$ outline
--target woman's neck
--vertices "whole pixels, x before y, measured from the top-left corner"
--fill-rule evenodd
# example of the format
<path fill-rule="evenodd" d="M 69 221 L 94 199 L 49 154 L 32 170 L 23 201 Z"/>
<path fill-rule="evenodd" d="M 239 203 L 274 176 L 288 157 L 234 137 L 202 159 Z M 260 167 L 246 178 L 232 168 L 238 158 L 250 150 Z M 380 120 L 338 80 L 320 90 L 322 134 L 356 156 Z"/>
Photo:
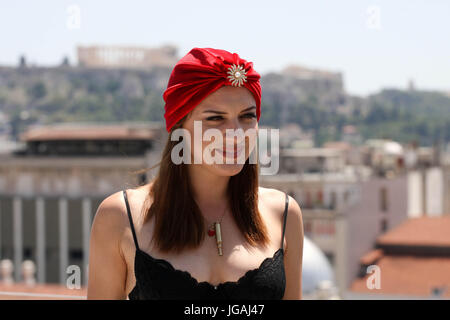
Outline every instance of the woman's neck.
<path fill-rule="evenodd" d="M 228 205 L 227 200 L 228 198 L 227 193 L 228 185 L 230 178 L 229 176 L 221 176 L 215 175 L 195 165 L 189 165 L 189 174 L 192 188 L 193 196 L 206 218 L 208 218 L 209 213 L 213 219 L 218 215 L 217 209 L 223 212 L 224 207 Z"/>

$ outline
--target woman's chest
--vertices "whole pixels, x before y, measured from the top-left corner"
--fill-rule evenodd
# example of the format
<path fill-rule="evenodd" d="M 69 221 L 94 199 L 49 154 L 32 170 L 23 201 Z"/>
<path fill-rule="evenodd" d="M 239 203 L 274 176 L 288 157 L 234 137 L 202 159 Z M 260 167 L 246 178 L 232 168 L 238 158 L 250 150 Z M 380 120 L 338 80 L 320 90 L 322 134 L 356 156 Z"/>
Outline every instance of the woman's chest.
<path fill-rule="evenodd" d="M 206 281 L 199 281 L 193 277 L 190 273 L 175 269 L 166 261 L 155 259 L 139 251 L 135 261 L 136 279 L 136 284 L 129 293 L 130 299 L 250 299 L 282 299 L 285 287 L 285 277 L 283 259 L 283 252 L 281 248 L 275 252 L 273 256 L 264 260 L 259 267 L 248 271 L 235 281 L 227 281 L 213 284 Z"/>
<path fill-rule="evenodd" d="M 145 268 L 150 269 L 155 267 L 155 261 L 163 262 L 169 271 L 172 270 L 179 274 L 185 272 L 198 283 L 205 282 L 214 285 L 226 282 L 236 282 L 242 278 L 249 270 L 254 270 L 260 268 L 264 260 L 272 260 L 275 253 L 279 247 L 276 240 L 270 241 L 270 245 L 264 248 L 249 247 L 240 233 L 236 226 L 222 226 L 222 246 L 223 256 L 219 255 L 215 236 L 210 237 L 206 234 L 204 241 L 199 247 L 192 250 L 185 250 L 182 254 L 174 255 L 160 252 L 153 247 L 145 246 L 146 243 L 150 243 L 150 238 L 152 233 L 150 227 L 148 230 L 142 229 L 138 231 L 138 236 L 141 247 L 137 253 L 131 234 L 128 238 L 125 250 L 127 252 L 126 257 L 127 271 L 126 292 L 130 292 L 136 284 L 136 276 L 135 271 L 136 255 L 140 256 L 139 272 L 144 272 Z"/>

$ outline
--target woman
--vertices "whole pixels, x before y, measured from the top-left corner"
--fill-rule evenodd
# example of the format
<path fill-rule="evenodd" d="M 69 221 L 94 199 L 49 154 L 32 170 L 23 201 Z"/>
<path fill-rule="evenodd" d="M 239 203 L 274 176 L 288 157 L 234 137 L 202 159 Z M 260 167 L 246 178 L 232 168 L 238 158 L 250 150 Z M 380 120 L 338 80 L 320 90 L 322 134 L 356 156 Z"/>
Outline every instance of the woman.
<path fill-rule="evenodd" d="M 194 48 L 175 65 L 164 93 L 166 127 L 169 137 L 163 152 L 158 175 L 149 183 L 134 189 L 121 190 L 104 199 L 98 208 L 91 230 L 88 299 L 301 299 L 301 279 L 303 240 L 303 227 L 300 207 L 293 198 L 278 190 L 258 187 L 258 162 L 249 162 L 254 135 L 247 136 L 236 144 L 234 137 L 230 147 L 227 131 L 241 129 L 245 132 L 258 130 L 261 96 L 260 76 L 253 68 L 253 64 L 228 51 L 210 48 Z M 194 131 L 200 127 L 203 132 L 218 132 L 222 134 L 209 141 L 199 141 Z M 223 162 L 193 161 L 199 154 L 204 155 L 209 150 L 212 157 L 218 156 Z M 180 154 L 187 161 L 180 163 L 173 160 Z M 189 146 L 179 152 L 181 139 Z M 178 141 L 177 129 L 186 135 Z M 217 143 L 213 149 L 207 149 L 211 142 Z"/>

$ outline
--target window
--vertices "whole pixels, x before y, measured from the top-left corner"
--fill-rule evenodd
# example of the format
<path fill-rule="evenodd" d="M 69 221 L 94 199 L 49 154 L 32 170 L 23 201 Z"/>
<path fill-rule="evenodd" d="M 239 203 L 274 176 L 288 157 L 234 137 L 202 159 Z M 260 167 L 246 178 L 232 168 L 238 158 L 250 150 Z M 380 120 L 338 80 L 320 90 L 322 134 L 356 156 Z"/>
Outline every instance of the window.
<path fill-rule="evenodd" d="M 317 204 L 321 206 L 323 203 L 323 194 L 322 190 L 319 190 L 317 193 Z"/>
<path fill-rule="evenodd" d="M 336 205 L 336 192 L 334 191 L 332 191 L 331 194 L 330 208 L 331 210 L 335 209 Z"/>
<path fill-rule="evenodd" d="M 383 233 L 387 231 L 388 229 L 388 222 L 386 218 L 384 216 L 381 220 L 380 227 L 381 233 Z"/>
<path fill-rule="evenodd" d="M 386 187 L 382 187 L 380 190 L 380 210 L 384 212 L 388 211 L 388 206 L 387 191 Z"/>
<path fill-rule="evenodd" d="M 80 249 L 70 249 L 69 253 L 70 259 L 74 259 L 79 260 L 83 259 L 83 251 Z"/>
<path fill-rule="evenodd" d="M 311 221 L 305 221 L 304 229 L 305 233 L 311 233 L 312 231 L 312 225 Z"/>
<path fill-rule="evenodd" d="M 32 248 L 28 247 L 24 247 L 23 250 L 23 258 L 24 260 L 33 259 L 33 252 Z"/>
<path fill-rule="evenodd" d="M 312 204 L 311 193 L 308 191 L 306 191 L 306 208 L 312 208 Z"/>

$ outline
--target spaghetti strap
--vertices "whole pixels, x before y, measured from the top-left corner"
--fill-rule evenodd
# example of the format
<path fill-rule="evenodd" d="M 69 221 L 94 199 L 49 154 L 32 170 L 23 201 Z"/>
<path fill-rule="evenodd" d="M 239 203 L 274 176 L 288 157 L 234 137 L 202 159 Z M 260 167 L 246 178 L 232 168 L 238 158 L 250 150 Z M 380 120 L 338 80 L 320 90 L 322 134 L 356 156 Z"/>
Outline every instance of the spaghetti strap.
<path fill-rule="evenodd" d="M 285 192 L 286 198 L 285 204 L 284 217 L 283 228 L 283 232 L 281 242 L 281 247 L 283 250 L 284 240 L 283 242 L 284 238 L 285 230 L 287 214 L 288 212 L 288 207 L 289 197 L 287 192 Z"/>
<path fill-rule="evenodd" d="M 130 208 L 128 200 L 126 191 L 124 190 L 122 190 L 126 205 L 128 217 L 129 217 L 130 224 L 134 240 L 137 251 L 139 249 L 138 243 L 135 231 Z"/>

